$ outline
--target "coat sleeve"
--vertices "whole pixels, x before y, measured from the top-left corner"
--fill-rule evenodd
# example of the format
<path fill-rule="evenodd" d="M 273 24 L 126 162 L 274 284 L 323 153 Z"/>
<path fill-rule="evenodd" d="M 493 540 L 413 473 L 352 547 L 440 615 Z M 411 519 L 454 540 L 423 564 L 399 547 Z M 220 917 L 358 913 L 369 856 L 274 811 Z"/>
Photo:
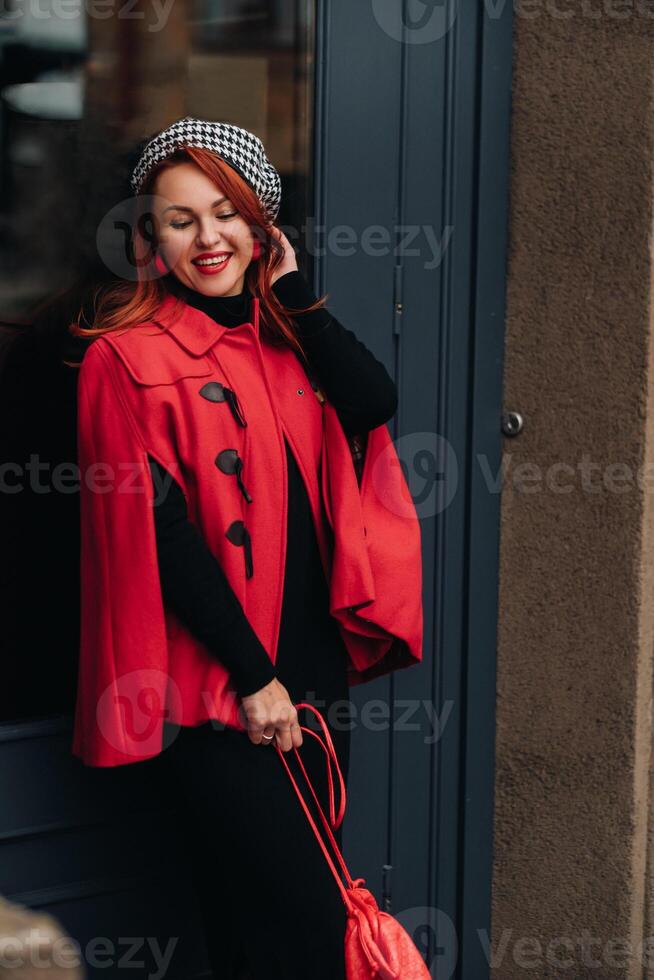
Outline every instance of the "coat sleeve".
<path fill-rule="evenodd" d="M 167 700 L 175 694 L 169 688 L 167 642 L 164 609 L 157 567 L 155 530 L 152 507 L 153 483 L 144 446 L 123 395 L 113 353 L 100 337 L 89 346 L 79 371 L 77 436 L 80 489 L 80 635 L 78 684 L 74 720 L 72 752 L 88 766 L 114 766 L 148 759 L 161 751 Z"/>
<path fill-rule="evenodd" d="M 340 624 L 349 655 L 348 680 L 352 686 L 422 661 L 423 627 L 421 533 L 418 516 L 386 423 L 372 429 L 367 435 L 361 479 L 359 484 L 350 448 L 334 407 L 327 401 L 324 406 L 324 434 L 321 470 L 326 514 L 334 532 L 330 593 L 330 611 Z"/>

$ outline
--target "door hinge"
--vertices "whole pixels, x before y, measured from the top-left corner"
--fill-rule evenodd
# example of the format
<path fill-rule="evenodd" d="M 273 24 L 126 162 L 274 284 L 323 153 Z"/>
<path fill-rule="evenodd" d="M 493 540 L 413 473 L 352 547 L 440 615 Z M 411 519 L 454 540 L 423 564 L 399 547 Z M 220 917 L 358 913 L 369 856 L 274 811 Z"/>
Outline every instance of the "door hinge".
<path fill-rule="evenodd" d="M 402 292 L 403 266 L 397 264 L 394 269 L 393 304 L 394 309 L 393 322 L 393 334 L 398 336 L 401 332 L 401 322 L 403 309 Z"/>
<path fill-rule="evenodd" d="M 384 864 L 382 867 L 382 910 L 389 913 L 391 912 L 391 879 L 392 865 Z"/>

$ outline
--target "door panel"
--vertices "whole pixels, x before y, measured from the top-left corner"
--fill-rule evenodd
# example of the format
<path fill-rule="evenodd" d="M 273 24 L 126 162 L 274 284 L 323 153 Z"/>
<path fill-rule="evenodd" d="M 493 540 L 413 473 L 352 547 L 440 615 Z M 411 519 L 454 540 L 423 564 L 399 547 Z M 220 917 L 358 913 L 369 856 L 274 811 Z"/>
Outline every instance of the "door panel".
<path fill-rule="evenodd" d="M 347 256 L 328 249 L 316 265 L 316 286 L 329 289 L 331 305 L 384 362 L 399 384 L 400 406 L 390 426 L 420 516 L 423 542 L 425 633 L 423 664 L 351 690 L 358 717 L 379 698 L 394 723 L 379 732 L 360 723 L 355 732 L 344 851 L 354 873 L 365 876 L 380 902 L 403 921 L 438 976 L 482 978 L 490 969 L 476 930 L 490 927 L 495 639 L 499 496 L 490 494 L 471 462 L 483 454 L 492 472 L 499 466 L 511 51 L 511 11 L 489 11 L 474 2 L 403 4 L 382 0 L 356 6 L 335 0 L 321 4 L 318 33 L 316 159 L 318 224 L 351 228 L 354 247 Z M 367 247 L 365 235 L 378 225 L 387 233 L 387 249 Z"/>
<path fill-rule="evenodd" d="M 370 346 L 376 356 L 394 372 L 395 340 L 393 333 L 393 256 L 389 247 L 386 254 L 372 259 L 363 246 L 365 233 L 375 224 L 386 230 L 392 227 L 397 204 L 398 138 L 401 110 L 398 82 L 401 71 L 402 47 L 378 30 L 371 4 L 335 3 L 323 3 L 319 20 L 315 172 L 317 189 L 316 222 L 327 229 L 317 267 L 316 289 L 329 292 L 328 304 L 338 318 Z M 351 787 L 344 836 L 345 853 L 352 858 L 352 874 L 363 875 L 380 903 L 383 899 L 382 868 L 389 850 L 388 824 L 392 747 L 389 724 L 377 733 L 359 720 L 361 711 L 377 699 L 383 707 L 389 704 L 390 680 L 383 677 L 351 691 L 356 725 L 352 730 Z M 353 93 L 365 93 L 365 97 L 353 98 Z"/>

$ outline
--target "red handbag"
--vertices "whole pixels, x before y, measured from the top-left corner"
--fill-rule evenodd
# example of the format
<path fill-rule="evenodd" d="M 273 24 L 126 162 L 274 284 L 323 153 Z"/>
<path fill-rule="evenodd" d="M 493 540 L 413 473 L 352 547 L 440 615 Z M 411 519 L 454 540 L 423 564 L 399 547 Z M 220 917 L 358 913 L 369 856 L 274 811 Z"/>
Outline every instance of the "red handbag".
<path fill-rule="evenodd" d="M 304 702 L 295 704 L 296 708 L 308 708 L 316 714 L 326 740 L 306 726 L 300 726 L 302 730 L 316 738 L 325 752 L 327 760 L 330 820 L 326 818 L 297 749 L 293 748 L 296 757 L 313 796 L 326 832 L 346 880 L 344 885 L 289 767 L 282 749 L 274 743 L 339 887 L 347 910 L 347 921 L 345 937 L 346 980 L 431 980 L 431 975 L 418 949 L 407 932 L 393 916 L 379 909 L 376 900 L 370 891 L 362 886 L 365 882 L 364 877 L 352 880 L 332 831 L 338 829 L 343 820 L 346 798 L 345 785 L 332 740 L 322 715 L 313 705 Z M 332 769 L 333 761 L 339 781 L 339 812 L 335 815 Z"/>

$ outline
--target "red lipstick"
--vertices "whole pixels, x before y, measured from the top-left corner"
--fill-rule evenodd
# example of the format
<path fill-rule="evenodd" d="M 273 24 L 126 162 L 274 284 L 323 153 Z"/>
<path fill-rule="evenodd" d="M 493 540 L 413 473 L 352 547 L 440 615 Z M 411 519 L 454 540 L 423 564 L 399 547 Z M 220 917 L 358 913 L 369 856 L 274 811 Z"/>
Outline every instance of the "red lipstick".
<path fill-rule="evenodd" d="M 224 270 L 228 265 L 233 253 L 224 251 L 218 252 L 208 252 L 202 253 L 194 258 L 192 262 L 201 274 L 206 275 L 214 275 Z M 224 257 L 224 260 L 219 260 Z M 202 264 L 199 264 L 201 260 Z"/>

